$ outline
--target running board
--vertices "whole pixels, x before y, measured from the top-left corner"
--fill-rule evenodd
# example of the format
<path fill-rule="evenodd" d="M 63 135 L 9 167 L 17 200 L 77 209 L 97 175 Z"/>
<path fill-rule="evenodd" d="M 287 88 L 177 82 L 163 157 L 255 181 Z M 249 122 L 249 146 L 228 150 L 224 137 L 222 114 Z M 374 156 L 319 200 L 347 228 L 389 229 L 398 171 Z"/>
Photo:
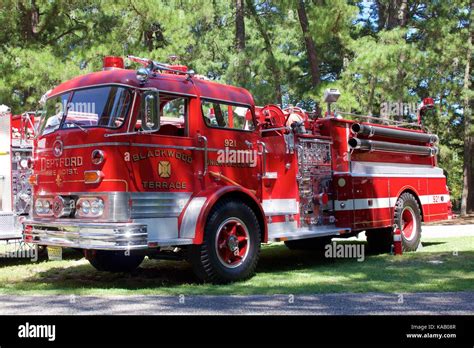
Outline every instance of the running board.
<path fill-rule="evenodd" d="M 165 247 L 172 246 L 189 245 L 193 244 L 193 239 L 177 238 L 175 239 L 165 239 L 159 240 L 161 239 L 150 241 L 148 243 L 148 247 Z"/>
<path fill-rule="evenodd" d="M 274 233 L 268 236 L 268 241 L 278 242 L 282 241 L 303 239 L 320 237 L 333 236 L 337 236 L 351 232 L 351 229 L 347 228 L 339 228 L 333 225 L 326 225 L 322 226 L 315 226 L 299 228 L 295 230 L 291 231 L 280 232 Z"/>

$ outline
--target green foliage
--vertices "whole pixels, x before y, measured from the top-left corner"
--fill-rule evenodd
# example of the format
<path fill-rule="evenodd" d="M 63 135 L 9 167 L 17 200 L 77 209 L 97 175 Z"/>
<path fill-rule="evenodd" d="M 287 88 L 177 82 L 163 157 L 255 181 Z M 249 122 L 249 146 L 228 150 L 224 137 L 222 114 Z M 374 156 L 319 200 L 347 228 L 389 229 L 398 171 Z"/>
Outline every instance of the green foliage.
<path fill-rule="evenodd" d="M 440 164 L 448 173 L 448 181 L 455 202 L 459 201 L 462 189 L 462 161 L 464 125 L 463 99 L 466 95 L 472 100 L 473 91 L 463 85 L 464 72 L 468 57 L 467 37 L 471 35 L 470 0 L 424 1 L 408 2 L 405 22 L 399 22 L 400 1 L 388 0 L 363 1 L 255 0 L 245 2 L 245 48 L 243 52 L 236 51 L 235 0 L 215 0 L 211 1 L 157 0 L 146 1 L 130 0 L 105 1 L 99 0 L 2 0 L 0 8 L 0 103 L 8 104 L 17 113 L 34 108 L 41 95 L 62 81 L 92 71 L 100 70 L 103 56 L 132 54 L 167 62 L 170 55 L 179 55 L 179 63 L 188 65 L 198 73 L 225 83 L 236 84 L 251 90 L 257 104 L 278 103 L 278 90 L 282 93 L 284 103 L 311 108 L 322 103 L 321 97 L 325 88 L 336 87 L 343 92 L 338 104 L 339 110 L 379 115 L 382 103 L 391 102 L 416 103 L 428 96 L 436 98 L 438 112 L 425 116 L 425 125 L 441 137 Z M 321 83 L 312 88 L 309 62 L 298 11 L 303 3 L 308 18 L 309 32 L 318 56 Z M 391 11 L 386 11 L 389 4 L 395 4 Z M 256 16 L 249 10 L 252 3 Z"/>

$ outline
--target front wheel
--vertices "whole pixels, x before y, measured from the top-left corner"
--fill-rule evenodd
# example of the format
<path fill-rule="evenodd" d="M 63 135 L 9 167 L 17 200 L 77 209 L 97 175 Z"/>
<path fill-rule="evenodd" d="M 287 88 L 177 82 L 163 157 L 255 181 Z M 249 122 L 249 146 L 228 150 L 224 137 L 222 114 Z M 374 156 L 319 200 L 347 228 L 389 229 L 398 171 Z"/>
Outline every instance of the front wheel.
<path fill-rule="evenodd" d="M 87 258 L 93 267 L 100 271 L 113 272 L 131 272 L 137 268 L 142 263 L 144 259 L 144 255 L 136 254 L 124 251 L 114 251 L 97 250 L 90 252 L 86 253 Z"/>
<path fill-rule="evenodd" d="M 227 283 L 245 279 L 251 277 L 254 273 L 258 261 L 260 250 L 260 227 L 256 216 L 252 209 L 245 204 L 232 200 L 225 200 L 214 207 L 209 215 L 205 229 L 203 243 L 190 248 L 189 260 L 193 267 L 195 273 L 201 280 L 216 283 Z"/>

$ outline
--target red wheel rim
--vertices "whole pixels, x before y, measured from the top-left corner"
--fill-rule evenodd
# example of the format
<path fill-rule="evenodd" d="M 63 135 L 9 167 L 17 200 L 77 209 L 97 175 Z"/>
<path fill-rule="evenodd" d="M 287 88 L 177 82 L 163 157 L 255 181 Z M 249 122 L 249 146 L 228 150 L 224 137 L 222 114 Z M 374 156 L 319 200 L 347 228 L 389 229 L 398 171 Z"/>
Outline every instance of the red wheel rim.
<path fill-rule="evenodd" d="M 249 233 L 247 228 L 241 220 L 237 218 L 229 218 L 220 225 L 217 232 L 215 245 L 218 258 L 223 265 L 229 268 L 235 268 L 242 264 L 246 258 L 249 250 Z"/>
<path fill-rule="evenodd" d="M 417 228 L 417 222 L 414 211 L 411 207 L 407 207 L 403 210 L 402 215 L 402 219 L 401 224 L 402 222 L 401 231 L 402 233 L 407 240 L 410 240 L 414 238 L 416 234 Z"/>

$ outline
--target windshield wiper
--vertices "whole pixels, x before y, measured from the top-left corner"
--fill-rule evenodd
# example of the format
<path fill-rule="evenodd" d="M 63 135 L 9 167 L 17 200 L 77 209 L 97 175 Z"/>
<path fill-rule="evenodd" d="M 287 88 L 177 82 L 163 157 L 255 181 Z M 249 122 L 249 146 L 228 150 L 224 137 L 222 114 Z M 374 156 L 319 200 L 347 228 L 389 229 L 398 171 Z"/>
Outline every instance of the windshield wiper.
<path fill-rule="evenodd" d="M 68 123 L 72 124 L 81 130 L 85 133 L 87 134 L 88 133 L 87 129 L 84 128 L 75 122 L 71 120 L 67 120 L 65 121 L 66 125 Z"/>

